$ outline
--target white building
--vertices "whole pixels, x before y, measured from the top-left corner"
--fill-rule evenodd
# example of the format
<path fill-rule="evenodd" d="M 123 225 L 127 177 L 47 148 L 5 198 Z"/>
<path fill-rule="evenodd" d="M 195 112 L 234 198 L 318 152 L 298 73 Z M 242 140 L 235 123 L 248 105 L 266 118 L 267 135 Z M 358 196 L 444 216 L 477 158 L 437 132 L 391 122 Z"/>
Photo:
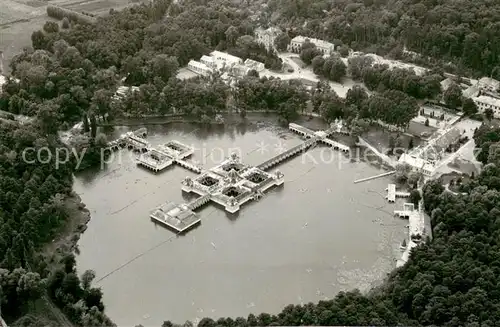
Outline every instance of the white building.
<path fill-rule="evenodd" d="M 213 68 L 216 68 L 220 70 L 225 68 L 229 68 L 236 65 L 241 64 L 243 64 L 243 60 L 240 58 L 229 54 L 224 52 L 217 51 L 213 51 L 210 55 L 213 59 L 215 67 Z"/>
<path fill-rule="evenodd" d="M 200 75 L 204 76 L 208 76 L 213 70 L 205 64 L 204 63 L 193 60 L 191 60 L 188 64 L 188 69 Z"/>
<path fill-rule="evenodd" d="M 411 167 L 413 171 L 420 172 L 424 175 L 429 177 L 433 175 L 435 170 L 435 166 L 430 162 L 418 156 L 409 154 L 403 153 L 399 159 L 399 163 L 403 164 L 407 164 Z"/>
<path fill-rule="evenodd" d="M 274 48 L 274 44 L 276 37 L 282 33 L 281 30 L 275 27 L 271 27 L 267 29 L 264 30 L 264 29 L 260 27 L 255 30 L 255 36 L 256 42 L 264 45 L 268 50 Z"/>
<path fill-rule="evenodd" d="M 243 65 L 237 64 L 239 65 L 235 65 L 230 68 L 229 71 L 232 76 L 241 77 L 247 75 L 251 68 L 245 65 Z"/>
<path fill-rule="evenodd" d="M 309 38 L 302 36 L 298 36 L 294 38 L 293 38 L 290 43 L 288 47 L 288 50 L 292 52 L 299 53 L 301 50 L 304 43 L 309 42 L 315 44 L 316 48 L 318 48 L 323 54 L 324 55 L 328 55 L 332 53 L 335 49 L 335 45 L 331 43 L 326 41 L 313 38 Z"/>
<path fill-rule="evenodd" d="M 484 77 L 480 79 L 475 84 L 469 87 L 465 90 L 463 92 L 464 97 L 472 98 L 473 99 L 480 96 L 484 95 L 495 98 L 500 98 L 500 93 L 499 95 L 500 87 L 500 82 L 492 78 Z"/>
<path fill-rule="evenodd" d="M 487 109 L 492 109 L 494 117 L 496 118 L 500 118 L 500 100 L 496 98 L 490 96 L 484 95 L 479 95 L 481 96 L 473 97 L 472 99 L 476 104 L 478 108 L 478 111 L 482 113 Z"/>
<path fill-rule="evenodd" d="M 251 69 L 253 69 L 259 72 L 263 71 L 265 68 L 265 67 L 264 63 L 259 62 L 251 59 L 246 59 L 244 63 L 245 66 Z"/>
<path fill-rule="evenodd" d="M 131 93 L 139 91 L 139 87 L 135 86 L 129 86 L 131 87 L 125 86 L 119 86 L 113 97 L 113 99 L 117 100 L 122 98 L 126 96 L 129 92 Z"/>
<path fill-rule="evenodd" d="M 208 67 L 213 69 L 217 67 L 214 66 L 216 66 L 214 58 L 210 56 L 203 55 L 200 59 L 199 61 Z"/>
<path fill-rule="evenodd" d="M 479 79 L 477 85 L 480 89 L 480 90 L 492 92 L 498 92 L 498 91 L 500 88 L 500 82 L 492 78 L 486 77 L 482 77 L 484 78 Z"/>

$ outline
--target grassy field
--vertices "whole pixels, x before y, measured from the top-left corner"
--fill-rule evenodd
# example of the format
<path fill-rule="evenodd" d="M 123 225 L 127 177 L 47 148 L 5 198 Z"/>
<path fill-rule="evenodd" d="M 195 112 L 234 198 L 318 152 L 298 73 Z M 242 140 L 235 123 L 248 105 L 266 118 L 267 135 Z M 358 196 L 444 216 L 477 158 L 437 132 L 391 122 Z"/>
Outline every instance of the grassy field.
<path fill-rule="evenodd" d="M 131 5 L 148 1 L 146 0 L 47 0 L 0 0 L 0 51 L 3 51 L 5 60 L 4 65 L 5 73 L 10 73 L 9 63 L 15 55 L 21 52 L 23 48 L 31 46 L 31 34 L 35 31 L 41 29 L 44 23 L 48 20 L 54 20 L 46 15 L 46 8 L 48 4 L 62 7 L 79 12 L 86 12 L 98 15 L 104 15 L 108 13 L 111 8 L 119 10 Z"/>

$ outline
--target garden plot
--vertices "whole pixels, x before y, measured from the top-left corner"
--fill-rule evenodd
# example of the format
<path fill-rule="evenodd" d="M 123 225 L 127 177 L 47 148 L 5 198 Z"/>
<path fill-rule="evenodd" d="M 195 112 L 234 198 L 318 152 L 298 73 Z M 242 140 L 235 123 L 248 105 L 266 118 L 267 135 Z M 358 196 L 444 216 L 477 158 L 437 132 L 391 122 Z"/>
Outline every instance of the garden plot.
<path fill-rule="evenodd" d="M 0 3 L 0 27 L 4 26 L 8 24 L 20 21 L 24 21 L 37 16 L 44 15 L 45 11 L 45 6 L 42 2 L 36 1 L 23 1 L 1 0 Z M 3 35 L 3 31 L 1 34 Z"/>

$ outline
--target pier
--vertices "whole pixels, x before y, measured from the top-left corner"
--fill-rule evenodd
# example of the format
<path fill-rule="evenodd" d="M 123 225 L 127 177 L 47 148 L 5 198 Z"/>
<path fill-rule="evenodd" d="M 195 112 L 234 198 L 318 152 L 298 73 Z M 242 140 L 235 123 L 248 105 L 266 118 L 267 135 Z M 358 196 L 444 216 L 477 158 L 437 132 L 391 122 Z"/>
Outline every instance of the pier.
<path fill-rule="evenodd" d="M 126 133 L 121 135 L 118 139 L 108 142 L 107 146 L 112 150 L 117 150 L 126 146 L 130 149 L 136 151 L 144 152 L 149 148 L 149 143 L 144 139 L 147 135 L 147 128 L 140 128 L 138 130 Z"/>
<path fill-rule="evenodd" d="M 228 213 L 236 213 L 245 203 L 262 198 L 267 189 L 284 184 L 284 175 L 278 171 L 272 174 L 267 171 L 289 158 L 306 151 L 320 142 L 340 151 L 348 152 L 351 148 L 327 137 L 339 129 L 332 128 L 326 131 L 313 131 L 300 125 L 292 123 L 288 125 L 290 130 L 303 136 L 306 140 L 302 143 L 295 146 L 275 156 L 256 166 L 245 165 L 237 155 L 233 154 L 220 164 L 207 170 L 203 169 L 199 166 L 184 159 L 194 153 L 192 148 L 177 141 L 171 141 L 154 149 L 148 145 L 146 150 L 138 160 L 138 164 L 157 172 L 175 163 L 198 174 L 196 178 L 186 177 L 182 183 L 181 191 L 196 194 L 200 196 L 191 202 L 178 205 L 168 202 L 162 206 L 154 209 L 151 213 L 151 218 L 179 232 L 184 231 L 196 224 L 199 220 L 194 211 L 207 203 L 212 202 L 222 206 Z M 131 135 L 127 134 L 128 139 L 135 139 Z"/>
<path fill-rule="evenodd" d="M 258 167 L 251 167 L 242 163 L 240 159 L 235 153 L 220 164 L 202 173 L 194 179 L 186 177 L 182 184 L 182 191 L 189 193 L 195 193 L 199 195 L 202 200 L 187 205 L 194 208 L 193 209 L 210 201 L 214 202 L 224 207 L 226 211 L 233 213 L 237 212 L 243 204 L 249 201 L 260 198 L 264 192 L 273 186 L 282 185 L 284 181 L 284 175 L 278 171 L 274 174 L 268 173 Z"/>
<path fill-rule="evenodd" d="M 193 210 L 195 210 L 210 202 L 213 202 L 224 207 L 227 212 L 234 213 L 240 210 L 241 206 L 250 201 L 260 199 L 268 189 L 274 186 L 278 186 L 284 184 L 284 177 L 282 173 L 277 171 L 273 174 L 268 173 L 257 167 L 252 167 L 244 164 L 236 154 L 233 154 L 220 164 L 208 170 L 199 170 L 200 175 L 195 178 L 186 177 L 182 183 L 182 192 L 199 194 L 199 197 L 188 203 L 178 205 L 168 202 L 162 206 L 156 208 L 151 212 L 150 217 L 154 220 L 163 224 L 179 232 L 185 231 L 200 221 Z M 186 164 L 188 162 L 178 159 L 172 159 L 178 163 Z M 198 168 L 189 164 L 193 170 Z"/>
<path fill-rule="evenodd" d="M 410 194 L 409 192 L 396 191 L 396 185 L 394 184 L 388 184 L 388 188 L 386 190 L 388 194 L 387 194 L 386 198 L 389 202 L 394 203 L 396 200 L 396 198 L 407 198 L 411 195 Z"/>
<path fill-rule="evenodd" d="M 326 138 L 319 139 L 319 142 L 323 143 L 330 146 L 336 150 L 339 150 L 343 152 L 347 153 L 351 150 L 350 149 L 349 147 L 345 145 L 330 139 L 325 137 Z"/>
<path fill-rule="evenodd" d="M 390 172 L 385 172 L 377 175 L 365 178 L 359 179 L 354 181 L 355 184 L 371 180 L 387 176 L 394 174 L 397 171 L 388 171 Z"/>
<path fill-rule="evenodd" d="M 425 219 L 423 209 L 423 202 L 422 199 L 419 203 L 418 208 L 414 208 L 414 203 L 405 203 L 402 210 L 398 210 L 394 211 L 395 215 L 409 220 L 408 231 L 408 240 L 404 251 L 400 260 L 398 260 L 396 266 L 399 267 L 403 266 L 408 260 L 412 249 L 419 245 L 423 241 L 426 234 L 425 223 Z"/>
<path fill-rule="evenodd" d="M 195 210 L 210 202 L 210 194 L 206 194 L 197 198 L 189 203 L 188 204 L 189 209 L 194 211 Z"/>
<path fill-rule="evenodd" d="M 173 162 L 184 168 L 192 171 L 198 174 L 202 172 L 202 168 L 199 166 L 193 163 L 180 159 L 175 159 Z"/>
<path fill-rule="evenodd" d="M 394 203 L 396 199 L 396 185 L 394 184 L 389 184 L 387 189 L 387 193 L 388 193 L 387 197 L 386 197 L 389 202 Z"/>
<path fill-rule="evenodd" d="M 328 138 L 331 134 L 335 133 L 338 129 L 338 127 L 331 127 L 330 129 L 323 131 L 314 131 L 300 125 L 293 123 L 289 123 L 289 130 L 294 132 L 308 139 L 316 139 L 316 142 L 320 142 L 324 144 L 332 147 L 336 150 L 339 150 L 343 152 L 350 152 L 350 147 L 341 143 Z"/>
<path fill-rule="evenodd" d="M 310 139 L 277 155 L 261 164 L 256 167 L 263 170 L 267 170 L 277 165 L 283 161 L 293 156 L 306 150 L 310 147 L 315 145 L 318 141 L 318 137 L 314 137 Z"/>
<path fill-rule="evenodd" d="M 141 155 L 137 160 L 137 164 L 156 172 L 162 171 L 164 169 L 172 165 L 174 161 L 173 159 L 164 153 L 155 149 L 150 149 L 145 153 L 141 154 Z"/>

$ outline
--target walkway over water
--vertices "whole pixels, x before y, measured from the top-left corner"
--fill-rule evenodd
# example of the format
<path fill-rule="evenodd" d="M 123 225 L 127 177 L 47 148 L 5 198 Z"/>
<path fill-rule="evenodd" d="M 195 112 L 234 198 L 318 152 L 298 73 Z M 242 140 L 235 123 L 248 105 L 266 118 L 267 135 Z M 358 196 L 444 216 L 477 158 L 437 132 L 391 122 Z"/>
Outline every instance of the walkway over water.
<path fill-rule="evenodd" d="M 317 144 L 319 137 L 315 137 L 310 139 L 279 154 L 261 164 L 256 167 L 263 170 L 267 170 L 277 165 L 283 161 L 287 159 L 308 149 L 308 148 Z"/>
<path fill-rule="evenodd" d="M 206 194 L 201 196 L 187 204 L 190 210 L 195 210 L 207 203 L 210 202 L 210 194 Z"/>
<path fill-rule="evenodd" d="M 397 171 L 388 171 L 390 172 L 385 172 L 377 175 L 365 178 L 359 179 L 354 181 L 355 184 L 371 180 L 387 176 L 394 174 Z"/>
<path fill-rule="evenodd" d="M 293 156 L 304 152 L 311 147 L 315 146 L 319 142 L 330 146 L 336 150 L 339 150 L 345 152 L 349 152 L 350 150 L 349 146 L 343 144 L 328 138 L 330 134 L 334 133 L 336 129 L 332 127 L 328 130 L 324 131 L 314 131 L 300 125 L 290 122 L 289 127 L 290 130 L 301 135 L 307 139 L 306 141 L 283 152 L 271 158 L 256 167 L 263 170 L 267 170 L 279 164 L 285 160 Z"/>
<path fill-rule="evenodd" d="M 328 136 L 336 131 L 333 127 L 326 131 L 314 131 L 299 125 L 291 123 L 289 129 L 306 137 L 305 141 L 277 155 L 254 167 L 246 165 L 234 154 L 218 166 L 205 171 L 202 167 L 183 159 L 193 154 L 193 148 L 174 140 L 154 148 L 144 139 L 139 136 L 144 136 L 148 133 L 144 128 L 137 131 L 124 134 L 117 142 L 126 142 L 129 146 L 143 151 L 136 163 L 155 172 L 159 172 L 175 163 L 200 175 L 194 179 L 188 177 L 183 181 L 182 191 L 197 193 L 200 197 L 190 202 L 179 205 L 167 201 L 164 205 L 156 208 L 151 212 L 150 217 L 154 220 L 162 223 L 179 232 L 184 231 L 199 222 L 194 210 L 211 201 L 224 206 L 226 211 L 233 213 L 237 212 L 244 203 L 262 197 L 265 191 L 274 186 L 282 185 L 285 179 L 279 170 L 272 175 L 266 171 L 287 159 L 306 151 L 320 142 L 347 153 L 351 148 L 334 140 L 328 139 Z M 114 145 L 117 141 L 109 143 Z"/>
<path fill-rule="evenodd" d="M 396 185 L 394 184 L 388 184 L 388 188 L 386 190 L 388 194 L 386 197 L 389 202 L 394 203 L 396 200 L 396 198 L 407 198 L 410 196 L 410 192 L 396 191 Z"/>

